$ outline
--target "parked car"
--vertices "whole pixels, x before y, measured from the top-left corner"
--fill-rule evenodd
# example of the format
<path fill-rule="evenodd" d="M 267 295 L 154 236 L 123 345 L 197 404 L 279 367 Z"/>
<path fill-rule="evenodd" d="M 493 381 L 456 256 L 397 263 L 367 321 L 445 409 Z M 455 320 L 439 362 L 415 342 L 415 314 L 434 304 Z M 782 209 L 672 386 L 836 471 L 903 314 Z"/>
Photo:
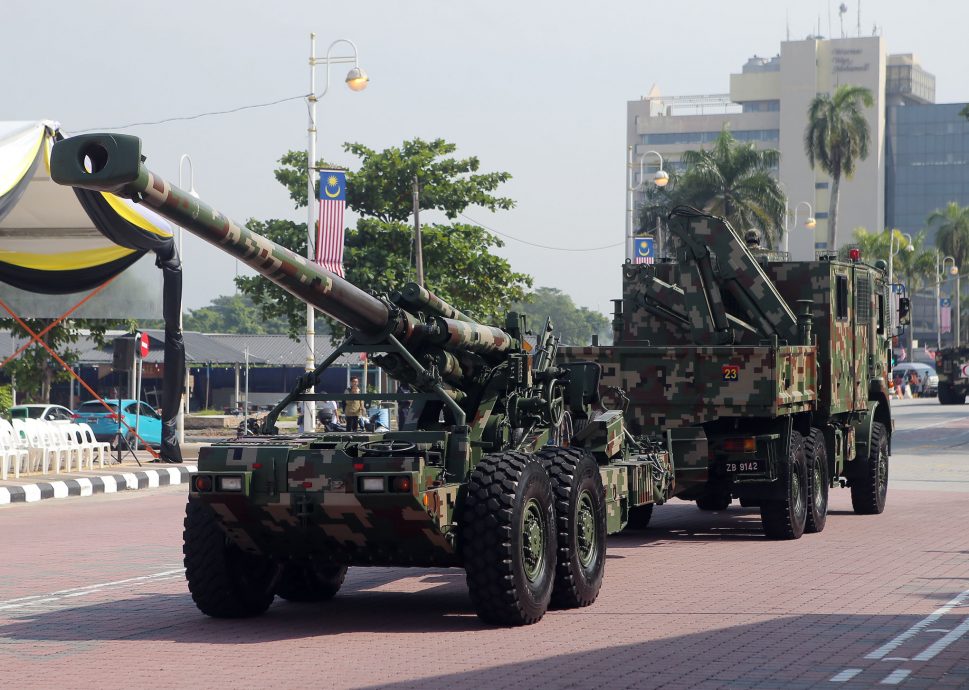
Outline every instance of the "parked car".
<path fill-rule="evenodd" d="M 912 386 L 912 394 L 923 397 L 935 397 L 937 393 L 939 380 L 937 373 L 933 367 L 926 364 L 910 362 L 903 362 L 895 365 L 892 370 L 893 378 L 897 380 L 901 379 L 905 382 L 909 382 L 909 377 L 913 371 L 918 377 L 919 381 L 918 386 Z"/>
<path fill-rule="evenodd" d="M 26 404 L 13 406 L 9 410 L 9 415 L 11 419 L 41 419 L 49 421 L 68 423 L 73 423 L 73 413 L 67 408 L 59 405 L 47 404 Z"/>
<path fill-rule="evenodd" d="M 141 440 L 140 447 L 145 443 L 156 448 L 161 445 L 162 422 L 160 413 L 146 403 L 131 399 L 106 399 L 105 402 L 111 409 L 110 413 L 101 401 L 93 400 L 82 403 L 75 412 L 76 421 L 88 424 L 92 429 L 97 440 L 111 443 L 113 450 L 118 447 L 119 442 L 125 447 L 134 447 L 135 436 L 130 429 L 135 429 Z M 118 412 L 119 406 L 124 424 L 119 424 Z"/>

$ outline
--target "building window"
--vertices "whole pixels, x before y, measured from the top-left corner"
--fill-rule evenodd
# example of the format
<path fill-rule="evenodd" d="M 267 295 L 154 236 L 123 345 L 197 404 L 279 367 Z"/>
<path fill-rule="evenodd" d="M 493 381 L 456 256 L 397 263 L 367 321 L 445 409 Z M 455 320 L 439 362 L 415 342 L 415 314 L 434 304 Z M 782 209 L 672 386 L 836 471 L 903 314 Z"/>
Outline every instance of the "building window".
<path fill-rule="evenodd" d="M 827 182 L 816 182 L 815 184 L 815 188 L 818 189 L 828 189 L 829 187 L 829 183 Z"/>
<path fill-rule="evenodd" d="M 818 211 L 814 216 L 816 220 L 827 219 L 828 217 L 828 212 L 824 211 Z"/>
<path fill-rule="evenodd" d="M 691 145 L 709 143 L 716 141 L 720 134 L 719 130 L 703 132 L 650 133 L 640 135 L 640 144 L 647 145 Z M 766 129 L 764 130 L 739 130 L 730 132 L 735 139 L 742 142 L 764 141 L 775 142 L 779 140 L 779 129 Z"/>

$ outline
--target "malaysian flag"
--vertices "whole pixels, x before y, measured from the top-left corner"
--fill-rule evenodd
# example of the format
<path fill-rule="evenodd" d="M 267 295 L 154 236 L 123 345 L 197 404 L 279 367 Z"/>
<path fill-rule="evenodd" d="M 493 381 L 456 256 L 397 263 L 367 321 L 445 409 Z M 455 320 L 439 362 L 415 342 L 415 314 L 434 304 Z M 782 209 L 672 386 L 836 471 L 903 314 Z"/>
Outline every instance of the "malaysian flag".
<path fill-rule="evenodd" d="M 951 298 L 940 298 L 940 323 L 941 333 L 950 333 L 952 329 L 951 304 Z"/>
<path fill-rule="evenodd" d="M 638 264 L 654 264 L 654 239 L 651 237 L 635 237 L 634 242 L 633 263 Z"/>
<path fill-rule="evenodd" d="M 320 173 L 319 196 L 320 203 L 318 224 L 316 236 L 316 264 L 344 278 L 343 258 L 344 250 L 344 214 L 346 195 L 346 175 L 344 171 L 330 171 L 324 170 Z"/>

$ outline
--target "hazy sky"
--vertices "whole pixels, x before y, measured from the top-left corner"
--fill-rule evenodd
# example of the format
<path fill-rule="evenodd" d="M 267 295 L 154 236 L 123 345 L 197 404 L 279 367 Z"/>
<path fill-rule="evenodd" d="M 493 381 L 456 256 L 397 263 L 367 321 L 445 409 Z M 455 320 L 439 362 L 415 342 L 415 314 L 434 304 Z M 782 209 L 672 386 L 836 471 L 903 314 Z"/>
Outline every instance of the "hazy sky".
<path fill-rule="evenodd" d="M 319 56 L 335 38 L 352 38 L 372 81 L 367 91 L 352 94 L 343 84 L 347 66 L 331 66 L 332 88 L 319 107 L 319 155 L 355 168 L 356 160 L 342 152 L 341 142 L 356 141 L 380 149 L 413 137 L 443 137 L 457 144 L 459 154 L 480 156 L 483 170 L 507 170 L 515 177 L 501 191 L 517 201 L 516 209 L 495 214 L 472 208 L 467 214 L 487 226 L 524 241 L 573 251 L 538 248 L 509 239 L 499 252 L 539 285 L 561 288 L 582 305 L 610 313 L 609 299 L 619 296 L 624 230 L 625 101 L 640 98 L 655 82 L 666 95 L 727 93 L 729 77 L 752 55 L 776 55 L 788 29 L 793 40 L 818 30 L 840 36 L 836 2 L 813 0 L 709 0 L 602 2 L 473 0 L 212 2 L 179 0 L 160 2 L 3 0 L 0 46 L 5 63 L 0 120 L 55 119 L 69 132 L 92 128 L 113 129 L 128 124 L 227 109 L 305 94 L 309 87 L 309 32 L 317 32 Z M 202 198 L 236 219 L 280 217 L 303 220 L 271 173 L 284 151 L 306 148 L 307 107 L 298 100 L 266 108 L 121 130 L 142 137 L 150 168 L 177 183 L 179 155 L 189 153 L 195 166 L 195 185 Z M 877 25 L 889 53 L 915 52 L 926 69 L 937 76 L 937 102 L 969 101 L 965 44 L 969 2 L 963 0 L 864 0 L 860 13 L 863 36 Z M 234 290 L 235 260 L 189 235 L 185 252 L 185 304 L 194 309 Z M 846 31 L 856 34 L 857 0 L 847 0 Z M 317 67 L 318 85 L 326 81 L 325 67 Z"/>

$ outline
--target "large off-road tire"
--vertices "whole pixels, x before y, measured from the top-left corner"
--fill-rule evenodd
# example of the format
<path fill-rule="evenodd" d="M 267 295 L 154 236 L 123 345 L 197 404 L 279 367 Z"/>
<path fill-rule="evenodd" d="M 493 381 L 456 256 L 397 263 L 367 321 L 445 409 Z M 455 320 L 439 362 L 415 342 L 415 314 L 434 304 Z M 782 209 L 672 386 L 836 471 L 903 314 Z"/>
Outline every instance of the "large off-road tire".
<path fill-rule="evenodd" d="M 272 587 L 277 568 L 271 560 L 245 553 L 232 544 L 217 523 L 212 509 L 202 502 L 190 500 L 187 504 L 183 535 L 184 539 L 183 550 L 188 586 L 196 606 L 207 615 L 219 618 L 236 618 L 260 615 L 266 611 L 274 599 Z"/>
<path fill-rule="evenodd" d="M 629 516 L 627 524 L 624 529 L 629 530 L 643 530 L 647 529 L 653 514 L 654 504 L 651 503 L 646 505 L 632 507 L 629 511 Z"/>
<path fill-rule="evenodd" d="M 727 509 L 733 501 L 729 493 L 711 493 L 699 496 L 696 500 L 696 505 L 700 510 L 707 511 L 722 511 Z"/>
<path fill-rule="evenodd" d="M 779 481 L 782 495 L 769 499 L 762 500 L 760 509 L 764 533 L 768 538 L 789 540 L 801 538 L 806 525 L 808 508 L 807 479 L 803 437 L 798 433 L 791 431 L 789 455 L 787 462 L 780 468 Z"/>
<path fill-rule="evenodd" d="M 851 480 L 851 495 L 853 511 L 857 514 L 879 514 L 883 512 L 887 497 L 889 464 L 888 445 L 888 437 L 885 427 L 876 421 L 872 426 L 868 458 L 856 458 L 855 462 L 863 463 L 857 469 Z"/>
<path fill-rule="evenodd" d="M 327 601 L 335 596 L 344 582 L 347 570 L 346 565 L 321 565 L 291 561 L 286 564 L 276 588 L 276 595 L 290 602 L 314 602 Z"/>
<path fill-rule="evenodd" d="M 598 465 L 589 452 L 578 448 L 556 448 L 543 451 L 540 455 L 552 482 L 558 542 L 556 573 L 551 602 L 553 608 L 577 608 L 590 605 L 596 600 L 603 580 L 606 548 L 606 522 L 605 493 Z"/>
<path fill-rule="evenodd" d="M 949 384 L 941 383 L 938 387 L 937 394 L 940 404 L 945 405 L 964 404 L 966 400 L 966 394 L 957 394 Z"/>
<path fill-rule="evenodd" d="M 818 533 L 824 529 L 828 510 L 829 491 L 830 487 L 828 461 L 824 436 L 821 430 L 813 428 L 805 440 L 805 457 L 807 468 L 808 509 L 805 533 Z"/>
<path fill-rule="evenodd" d="M 740 506 L 744 508 L 759 508 L 761 504 L 761 500 L 757 498 L 747 497 L 743 497 L 739 499 Z"/>
<path fill-rule="evenodd" d="M 518 452 L 507 452 L 485 456 L 476 466 L 469 479 L 461 518 L 459 540 L 471 599 L 479 617 L 489 623 L 505 625 L 526 625 L 539 621 L 548 608 L 556 575 L 556 527 L 551 481 L 539 457 Z"/>

